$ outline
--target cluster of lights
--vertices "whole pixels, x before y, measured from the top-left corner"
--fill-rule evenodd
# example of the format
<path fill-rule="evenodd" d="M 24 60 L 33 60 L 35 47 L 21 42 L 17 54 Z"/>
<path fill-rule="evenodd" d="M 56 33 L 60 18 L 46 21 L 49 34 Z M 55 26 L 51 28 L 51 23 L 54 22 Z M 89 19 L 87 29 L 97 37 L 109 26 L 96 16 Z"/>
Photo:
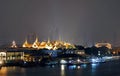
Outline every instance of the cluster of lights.
<path fill-rule="evenodd" d="M 13 40 L 11 48 L 12 47 L 13 48 L 17 48 L 16 42 L 14 41 Z"/>
<path fill-rule="evenodd" d="M 39 43 L 38 39 L 37 37 L 33 44 L 29 44 L 27 40 L 26 40 L 22 46 L 25 48 L 30 48 L 43 49 L 56 50 L 59 48 L 63 48 L 67 49 L 71 48 L 75 48 L 75 46 L 69 43 L 60 41 L 49 41 L 51 40 L 40 42 Z"/>

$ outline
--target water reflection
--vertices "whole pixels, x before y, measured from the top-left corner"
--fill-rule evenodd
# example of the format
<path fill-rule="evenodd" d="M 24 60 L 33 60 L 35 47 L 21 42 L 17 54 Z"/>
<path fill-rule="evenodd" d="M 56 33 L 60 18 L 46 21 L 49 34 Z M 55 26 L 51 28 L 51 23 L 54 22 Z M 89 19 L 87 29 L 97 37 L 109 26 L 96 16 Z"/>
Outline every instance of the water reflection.
<path fill-rule="evenodd" d="M 81 64 L 81 68 L 86 68 L 87 66 L 87 64 L 83 64 L 82 66 Z"/>
<path fill-rule="evenodd" d="M 20 76 L 26 76 L 26 72 L 25 68 L 15 67 L 2 67 L 0 70 L 0 76 L 17 76 L 15 75 Z"/>
<path fill-rule="evenodd" d="M 120 67 L 119 69 L 120 65 L 120 61 L 115 61 L 117 62 L 107 62 L 102 64 L 102 63 L 87 64 L 77 65 L 59 65 L 53 66 L 37 67 L 32 67 L 28 68 L 18 67 L 2 67 L 0 71 L 0 76 L 114 76 L 115 73 L 116 76 L 120 76 L 120 71 L 119 73 Z"/>
<path fill-rule="evenodd" d="M 65 76 L 65 65 L 61 65 L 61 76 Z"/>
<path fill-rule="evenodd" d="M 100 65 L 96 63 L 92 63 L 94 64 L 91 64 L 92 69 L 94 69 L 94 70 Z"/>
<path fill-rule="evenodd" d="M 7 76 L 7 68 L 5 66 L 3 69 L 3 66 L 0 70 L 0 76 Z"/>
<path fill-rule="evenodd" d="M 100 64 L 96 63 L 92 63 L 91 66 L 92 64 L 92 68 L 95 68 Z"/>
<path fill-rule="evenodd" d="M 65 65 L 61 65 L 61 70 L 65 70 Z"/>
<path fill-rule="evenodd" d="M 92 76 L 96 75 L 97 67 L 100 65 L 97 63 L 92 63 L 91 66 L 92 67 L 91 70 L 91 74 Z"/>
<path fill-rule="evenodd" d="M 67 67 L 70 69 L 76 69 L 77 66 L 75 65 L 71 65 Z"/>

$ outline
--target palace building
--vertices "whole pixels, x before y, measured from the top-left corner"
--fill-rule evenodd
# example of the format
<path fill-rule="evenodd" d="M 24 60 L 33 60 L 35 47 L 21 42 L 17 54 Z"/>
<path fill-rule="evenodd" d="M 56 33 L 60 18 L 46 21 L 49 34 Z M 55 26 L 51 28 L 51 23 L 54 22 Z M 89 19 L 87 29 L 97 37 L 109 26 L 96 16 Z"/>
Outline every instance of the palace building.
<path fill-rule="evenodd" d="M 109 49 L 112 49 L 112 47 L 110 43 L 97 43 L 96 42 L 95 47 L 99 47 L 97 48 L 105 46 L 106 47 Z"/>
<path fill-rule="evenodd" d="M 60 49 L 58 48 L 65 49 L 72 49 L 76 47 L 74 45 L 67 42 L 64 42 L 59 40 L 57 41 L 58 40 L 54 41 L 50 41 L 48 38 L 48 41 L 44 41 L 40 42 L 39 41 L 37 37 L 36 39 L 33 43 L 33 44 L 28 43 L 27 39 L 23 44 L 22 47 L 25 48 L 29 48 L 42 49 L 55 50 Z"/>

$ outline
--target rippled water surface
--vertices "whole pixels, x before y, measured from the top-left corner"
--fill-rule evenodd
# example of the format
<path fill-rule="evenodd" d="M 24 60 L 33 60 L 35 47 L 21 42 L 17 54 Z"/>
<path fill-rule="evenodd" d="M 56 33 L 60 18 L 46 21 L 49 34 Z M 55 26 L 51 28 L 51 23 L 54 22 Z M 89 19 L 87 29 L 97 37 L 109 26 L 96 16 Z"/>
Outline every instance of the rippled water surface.
<path fill-rule="evenodd" d="M 19 67 L 2 67 L 0 70 L 0 76 L 120 76 L 120 60 L 116 61 L 113 61 L 104 63 L 96 64 L 83 65 L 77 66 L 76 65 L 68 66 L 62 65 L 58 66 L 54 66 L 38 67 L 31 67 L 27 68 Z"/>

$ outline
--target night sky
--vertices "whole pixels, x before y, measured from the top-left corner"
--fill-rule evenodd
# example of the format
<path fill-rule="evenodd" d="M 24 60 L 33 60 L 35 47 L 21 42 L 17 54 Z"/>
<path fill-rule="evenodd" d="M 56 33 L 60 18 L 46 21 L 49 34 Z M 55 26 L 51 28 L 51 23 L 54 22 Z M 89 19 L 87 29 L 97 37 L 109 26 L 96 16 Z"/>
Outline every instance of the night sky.
<path fill-rule="evenodd" d="M 40 38 L 39 39 L 40 41 L 45 40 L 49 38 L 52 40 L 57 40 L 60 38 L 61 40 L 69 42 L 74 44 L 87 45 L 92 45 L 97 42 L 109 42 L 113 44 L 114 45 L 120 45 L 120 0 L 0 0 L 0 45 L 10 43 L 14 40 L 18 43 L 23 43 L 25 40 L 25 38 L 32 37 L 35 35 Z"/>

